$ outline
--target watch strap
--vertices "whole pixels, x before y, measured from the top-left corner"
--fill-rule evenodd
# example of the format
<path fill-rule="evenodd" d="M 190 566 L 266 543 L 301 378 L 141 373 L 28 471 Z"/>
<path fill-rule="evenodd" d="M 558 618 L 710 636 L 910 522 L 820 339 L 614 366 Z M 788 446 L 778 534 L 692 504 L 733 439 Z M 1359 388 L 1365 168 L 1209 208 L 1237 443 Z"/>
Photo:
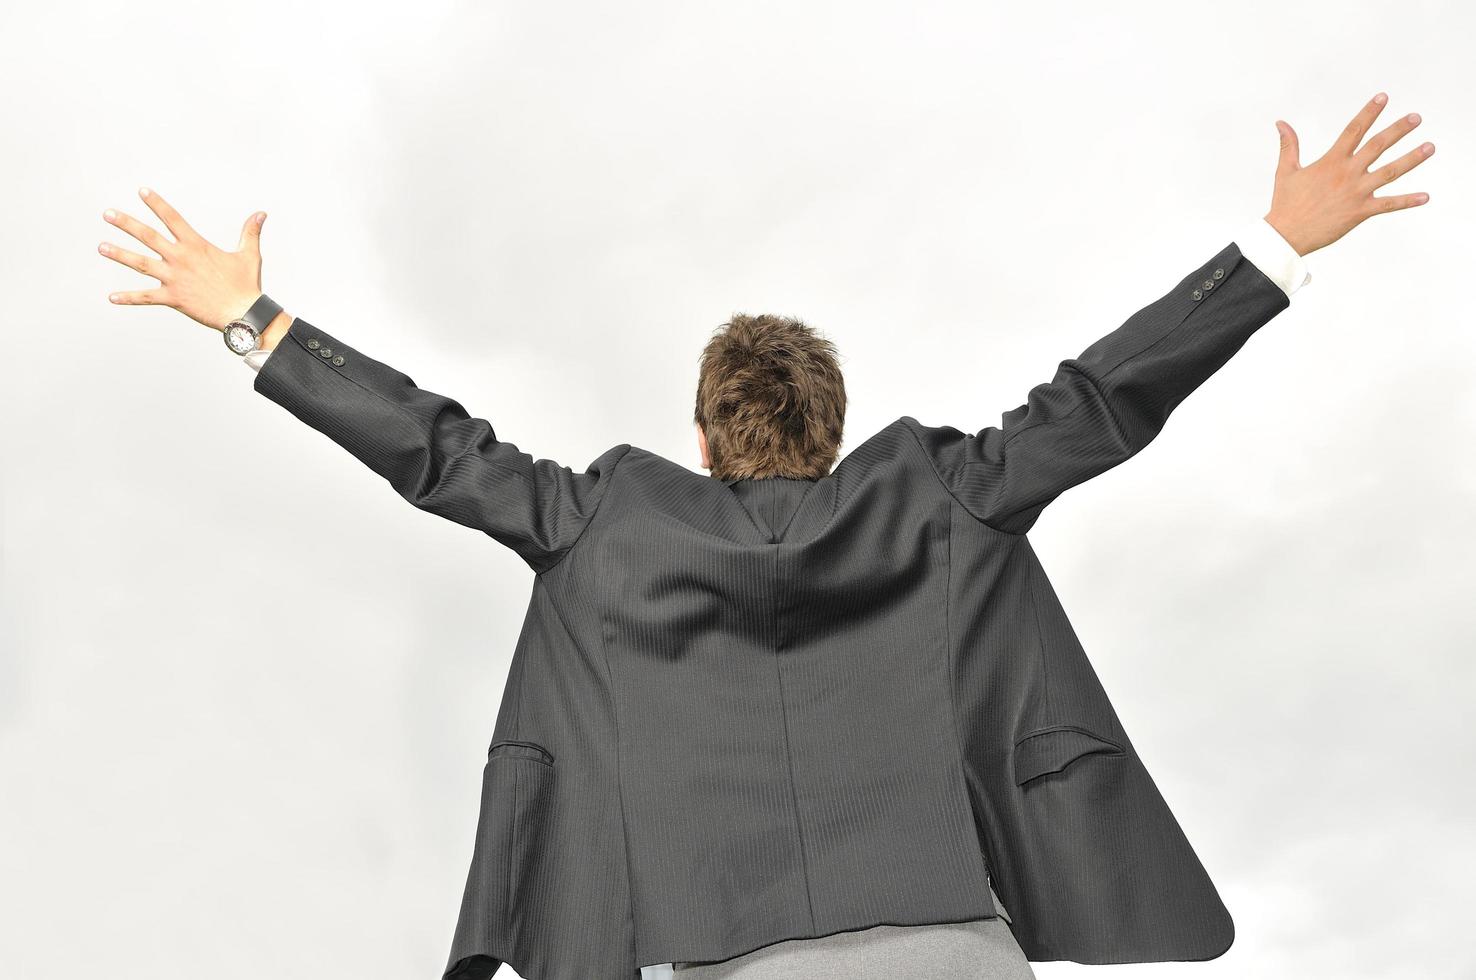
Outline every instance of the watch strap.
<path fill-rule="evenodd" d="M 259 336 L 283 308 L 263 292 L 253 303 L 249 309 L 238 319 L 251 325 Z"/>

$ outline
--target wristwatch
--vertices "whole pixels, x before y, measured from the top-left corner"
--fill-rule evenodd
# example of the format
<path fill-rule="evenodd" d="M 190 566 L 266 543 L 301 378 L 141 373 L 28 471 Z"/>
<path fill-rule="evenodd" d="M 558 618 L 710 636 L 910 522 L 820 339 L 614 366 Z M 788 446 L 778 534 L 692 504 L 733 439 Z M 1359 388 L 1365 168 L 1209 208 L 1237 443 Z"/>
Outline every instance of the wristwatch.
<path fill-rule="evenodd" d="M 243 315 L 227 324 L 222 333 L 225 344 L 235 354 L 244 356 L 260 347 L 262 333 L 283 308 L 263 292 Z"/>

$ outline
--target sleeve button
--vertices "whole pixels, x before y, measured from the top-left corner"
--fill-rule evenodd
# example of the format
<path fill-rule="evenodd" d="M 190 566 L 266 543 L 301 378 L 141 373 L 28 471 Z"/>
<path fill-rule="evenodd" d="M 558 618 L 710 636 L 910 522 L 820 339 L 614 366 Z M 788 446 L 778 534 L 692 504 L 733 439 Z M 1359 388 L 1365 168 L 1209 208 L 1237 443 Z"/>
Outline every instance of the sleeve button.
<path fill-rule="evenodd" d="M 332 352 L 331 348 L 323 347 L 318 352 L 320 356 L 326 359 L 332 357 Z"/>
<path fill-rule="evenodd" d="M 345 362 L 345 358 L 341 355 L 336 355 L 332 357 L 331 363 L 336 366 L 342 366 Z"/>
<path fill-rule="evenodd" d="M 1202 285 L 1202 288 L 1207 291 L 1213 289 L 1215 284 L 1213 280 L 1207 278 Z"/>
<path fill-rule="evenodd" d="M 1200 300 L 1202 296 L 1202 293 L 1200 289 L 1196 288 L 1191 293 L 1193 299 L 1196 301 Z"/>
<path fill-rule="evenodd" d="M 307 347 L 310 349 L 317 349 L 320 345 L 320 341 L 315 338 L 307 341 Z"/>
<path fill-rule="evenodd" d="M 1216 268 L 1213 273 L 1213 278 L 1216 280 L 1223 278 L 1224 272 L 1222 268 Z"/>

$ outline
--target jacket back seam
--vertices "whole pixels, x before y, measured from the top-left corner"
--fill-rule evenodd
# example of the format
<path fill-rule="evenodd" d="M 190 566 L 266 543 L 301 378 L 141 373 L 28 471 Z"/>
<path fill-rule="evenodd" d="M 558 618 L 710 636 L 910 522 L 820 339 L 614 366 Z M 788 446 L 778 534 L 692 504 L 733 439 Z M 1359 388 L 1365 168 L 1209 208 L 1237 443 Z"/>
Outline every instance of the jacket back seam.
<path fill-rule="evenodd" d="M 632 971 L 639 972 L 635 947 L 636 937 L 632 865 L 627 828 L 627 814 L 623 796 L 622 742 L 620 734 L 620 721 L 618 708 L 615 702 L 615 687 L 604 632 L 604 619 L 602 614 L 599 618 L 598 635 L 601 657 L 606 673 L 605 694 L 615 732 L 615 775 L 625 867 L 625 876 L 627 903 L 626 920 L 630 937 L 629 965 Z M 577 635 L 571 630 L 557 599 L 555 589 L 546 586 L 545 590 L 551 609 L 572 642 L 578 643 Z M 535 577 L 542 578 L 542 572 Z"/>

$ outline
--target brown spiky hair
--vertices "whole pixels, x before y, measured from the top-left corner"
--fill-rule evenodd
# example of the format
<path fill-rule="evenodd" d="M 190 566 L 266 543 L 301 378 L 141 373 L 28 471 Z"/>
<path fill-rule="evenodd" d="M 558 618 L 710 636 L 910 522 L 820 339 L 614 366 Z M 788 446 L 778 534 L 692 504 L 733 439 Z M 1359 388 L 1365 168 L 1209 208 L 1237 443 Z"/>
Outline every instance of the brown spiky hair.
<path fill-rule="evenodd" d="M 782 477 L 818 479 L 828 474 L 839 453 L 847 399 L 837 351 L 834 344 L 798 319 L 769 314 L 755 315 L 736 313 L 713 334 L 701 354 L 694 420 L 706 432 L 712 477 L 719 479 Z"/>

